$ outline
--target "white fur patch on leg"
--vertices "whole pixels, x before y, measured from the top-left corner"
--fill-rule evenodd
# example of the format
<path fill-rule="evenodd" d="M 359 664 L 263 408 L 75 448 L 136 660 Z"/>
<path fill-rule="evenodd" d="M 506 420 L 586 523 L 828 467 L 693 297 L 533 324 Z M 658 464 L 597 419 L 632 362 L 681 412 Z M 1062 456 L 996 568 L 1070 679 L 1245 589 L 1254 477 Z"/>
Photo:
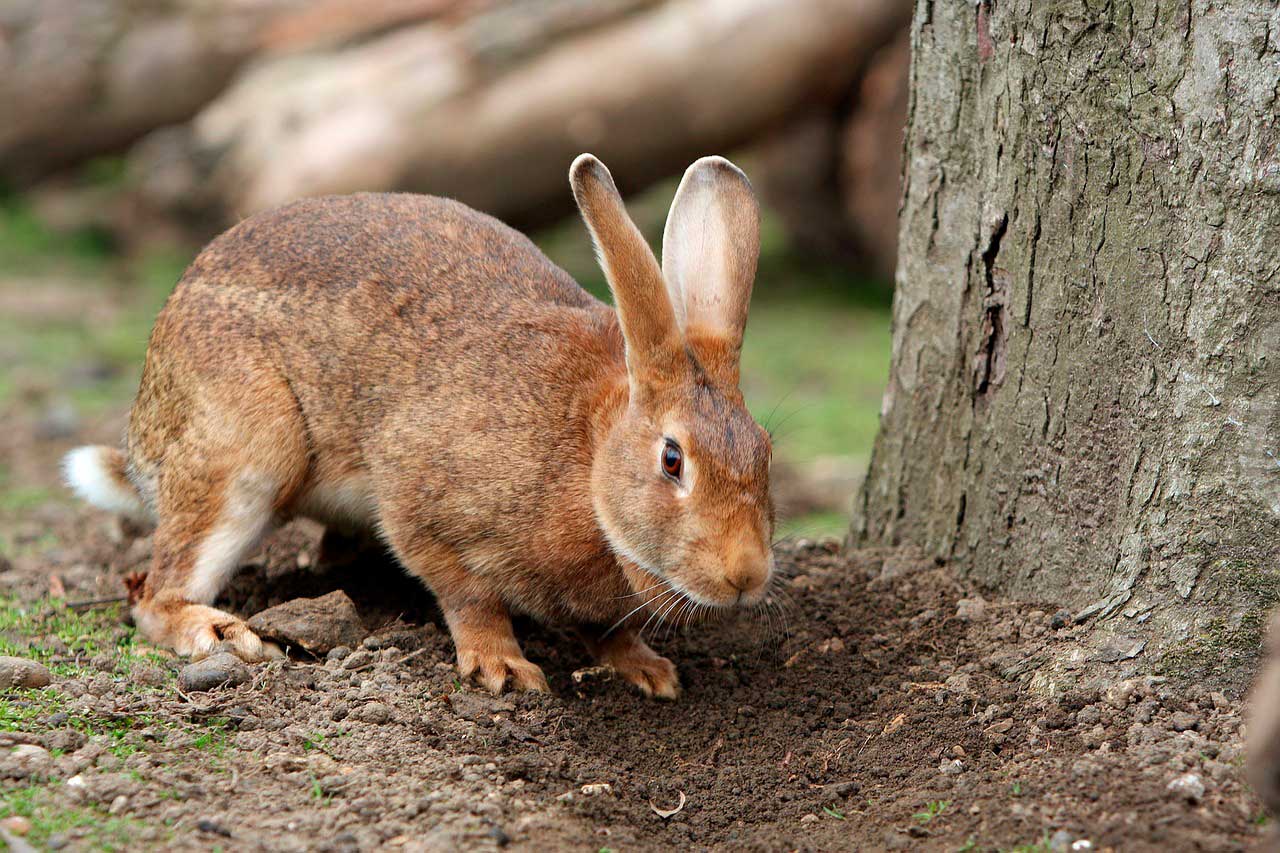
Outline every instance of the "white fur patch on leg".
<path fill-rule="evenodd" d="M 65 482 L 83 500 L 102 509 L 136 518 L 148 516 L 137 491 L 120 482 L 114 470 L 113 455 L 120 452 L 113 448 L 98 446 L 85 446 L 73 450 L 64 457 L 63 468 Z"/>
<path fill-rule="evenodd" d="M 257 544 L 272 522 L 272 506 L 279 486 L 274 479 L 253 471 L 245 471 L 237 476 L 228 492 L 218 523 L 199 546 L 196 561 L 185 591 L 187 600 L 204 604 L 211 603 L 237 568 L 242 557 Z"/>
<path fill-rule="evenodd" d="M 377 519 L 376 502 L 370 485 L 366 477 L 352 477 L 344 480 L 312 486 L 295 504 L 298 514 L 312 518 L 325 524 L 334 524 L 340 527 L 360 530 L 374 528 Z"/>

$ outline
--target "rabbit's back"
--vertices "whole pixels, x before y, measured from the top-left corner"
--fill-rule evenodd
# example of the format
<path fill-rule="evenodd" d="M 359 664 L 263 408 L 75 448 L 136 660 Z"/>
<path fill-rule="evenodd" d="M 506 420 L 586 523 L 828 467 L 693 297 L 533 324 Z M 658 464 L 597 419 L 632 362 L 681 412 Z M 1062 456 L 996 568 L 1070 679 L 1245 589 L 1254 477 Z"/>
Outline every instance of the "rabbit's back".
<path fill-rule="evenodd" d="M 595 301 L 563 271 L 549 260 L 526 236 L 497 220 L 450 199 L 403 193 L 361 193 L 307 199 L 249 218 L 212 241 L 189 268 L 179 291 L 195 282 L 227 288 L 274 288 L 335 297 L 361 283 L 375 281 L 390 290 L 443 288 L 462 301 L 487 303 L 492 299 L 533 300 L 583 308 Z"/>
<path fill-rule="evenodd" d="M 572 406 L 578 393 L 570 374 L 600 371 L 623 357 L 614 312 L 583 290 L 523 235 L 496 220 L 450 200 L 410 194 L 359 194 L 305 200 L 246 220 L 211 243 L 191 265 L 156 321 L 130 429 L 130 454 L 139 470 L 155 469 L 196 413 L 216 410 L 219 422 L 228 423 L 267 407 L 297 409 L 305 435 L 287 440 L 307 446 L 311 460 L 296 492 L 303 495 L 313 483 L 342 483 L 388 456 L 462 453 L 487 463 L 493 458 L 489 440 L 501 440 L 505 464 L 522 467 L 511 452 L 544 440 L 565 441 L 554 413 Z M 446 436 L 476 435 L 466 451 L 445 448 Z M 418 425 L 401 440 L 386 439 L 398 423 Z"/>

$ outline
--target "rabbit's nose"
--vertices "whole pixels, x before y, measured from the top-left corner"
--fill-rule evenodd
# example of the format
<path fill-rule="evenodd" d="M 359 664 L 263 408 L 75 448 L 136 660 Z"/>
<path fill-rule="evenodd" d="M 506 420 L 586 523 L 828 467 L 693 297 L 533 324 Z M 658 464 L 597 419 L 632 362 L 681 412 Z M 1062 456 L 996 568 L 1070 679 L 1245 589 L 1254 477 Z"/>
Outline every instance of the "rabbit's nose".
<path fill-rule="evenodd" d="M 731 587 L 739 592 L 738 600 L 740 601 L 761 589 L 767 581 L 771 570 L 772 554 L 751 554 L 745 555 L 728 568 L 725 574 L 725 580 Z"/>

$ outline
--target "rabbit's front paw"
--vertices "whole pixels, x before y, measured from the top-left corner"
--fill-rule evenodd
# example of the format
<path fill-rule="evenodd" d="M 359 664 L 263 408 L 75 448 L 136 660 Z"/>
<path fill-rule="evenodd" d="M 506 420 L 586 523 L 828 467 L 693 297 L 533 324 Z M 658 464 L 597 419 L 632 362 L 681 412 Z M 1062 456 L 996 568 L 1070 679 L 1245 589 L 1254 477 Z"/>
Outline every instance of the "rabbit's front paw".
<path fill-rule="evenodd" d="M 647 696 L 665 699 L 676 699 L 681 691 L 676 666 L 668 659 L 657 654 L 637 635 L 629 632 L 621 632 L 608 640 L 595 644 L 593 650 L 601 663 L 612 668 L 627 681 L 636 686 Z"/>
<path fill-rule="evenodd" d="M 529 661 L 517 650 L 513 653 L 507 651 L 458 648 L 458 669 L 463 678 L 474 678 L 484 688 L 495 694 L 500 694 L 508 682 L 514 689 L 527 691 L 550 692 L 549 685 L 541 668 Z"/>

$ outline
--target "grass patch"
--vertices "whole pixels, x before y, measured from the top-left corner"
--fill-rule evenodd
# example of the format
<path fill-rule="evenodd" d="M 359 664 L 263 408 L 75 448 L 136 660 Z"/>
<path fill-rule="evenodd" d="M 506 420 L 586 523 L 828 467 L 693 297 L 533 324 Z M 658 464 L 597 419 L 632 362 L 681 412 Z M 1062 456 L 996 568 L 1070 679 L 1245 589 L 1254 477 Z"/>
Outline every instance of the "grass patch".
<path fill-rule="evenodd" d="M 80 612 L 44 604 L 31 608 L 11 599 L 0 599 L 0 654 L 10 654 L 40 661 L 60 678 L 102 678 L 102 669 L 89 665 L 90 659 L 106 654 L 110 661 L 108 673 L 115 677 L 114 691 L 142 695 L 159 691 L 164 688 L 144 686 L 130 679 L 135 668 L 152 665 L 169 670 L 174 660 L 155 649 L 138 643 L 135 629 L 121 625 L 122 604 Z M 120 759 L 148 749 L 138 730 L 160 726 L 173 741 L 210 755 L 211 760 L 222 759 L 231 745 L 225 716 L 187 722 L 156 713 L 105 714 L 90 710 L 55 686 L 37 689 L 12 690 L 0 696 L 0 731 L 40 732 L 69 727 L 97 740 L 109 752 Z"/>
<path fill-rule="evenodd" d="M 76 729 L 88 736 L 98 736 L 107 742 L 103 745 L 107 751 L 119 758 L 124 758 L 143 750 L 132 735 L 136 729 L 152 722 L 151 716 L 146 714 L 134 716 L 106 716 L 72 709 L 69 699 L 54 687 L 34 690 L 18 690 L 10 692 L 0 699 L 0 730 L 33 733 L 61 727 Z"/>
<path fill-rule="evenodd" d="M 922 825 L 928 824 L 943 814 L 950 805 L 950 801 L 931 801 L 926 803 L 922 810 L 912 815 L 913 819 L 918 823 Z"/>
<path fill-rule="evenodd" d="M 74 835 L 81 848 L 109 851 L 136 849 L 136 835 L 142 824 L 138 820 L 108 815 L 105 809 L 93 806 L 68 806 L 57 801 L 48 786 L 33 785 L 13 790 L 0 792 L 0 818 L 18 815 L 31 820 L 32 828 L 24 840 L 39 849 L 46 848 L 51 837 Z"/>
<path fill-rule="evenodd" d="M 77 611 L 64 606 L 44 604 L 33 607 L 9 598 L 0 600 L 0 654 L 13 655 L 35 659 L 49 667 L 57 676 L 76 677 L 91 673 L 87 668 L 88 659 L 107 650 L 117 656 L 119 674 L 127 674 L 141 662 L 165 664 L 166 660 L 155 651 L 136 646 L 136 630 L 122 624 L 123 605 L 117 604 Z"/>
<path fill-rule="evenodd" d="M 818 512 L 780 520 L 775 534 L 775 539 L 819 539 L 830 536 L 843 537 L 849 527 L 849 518 L 847 513 L 833 511 L 831 512 Z"/>
<path fill-rule="evenodd" d="M 161 245 L 134 256 L 123 255 L 107 236 L 92 228 L 63 232 L 48 228 L 19 196 L 0 196 L 0 273 L 0 358 L 20 367 L 0 377 L 0 405 L 11 400 L 24 389 L 58 389 L 57 393 L 83 413 L 97 413 L 128 401 L 135 389 L 153 318 L 194 253 L 188 249 Z M 53 308 L 59 298 L 67 303 L 67 308 Z M 109 306 L 109 315 L 94 309 Z M 39 288 L 32 287 L 33 277 L 39 280 Z"/>
<path fill-rule="evenodd" d="M 205 722 L 206 729 L 197 733 L 192 740 L 192 745 L 195 749 L 209 753 L 218 758 L 224 757 L 229 745 L 228 734 L 226 728 L 227 718 L 211 718 Z"/>

